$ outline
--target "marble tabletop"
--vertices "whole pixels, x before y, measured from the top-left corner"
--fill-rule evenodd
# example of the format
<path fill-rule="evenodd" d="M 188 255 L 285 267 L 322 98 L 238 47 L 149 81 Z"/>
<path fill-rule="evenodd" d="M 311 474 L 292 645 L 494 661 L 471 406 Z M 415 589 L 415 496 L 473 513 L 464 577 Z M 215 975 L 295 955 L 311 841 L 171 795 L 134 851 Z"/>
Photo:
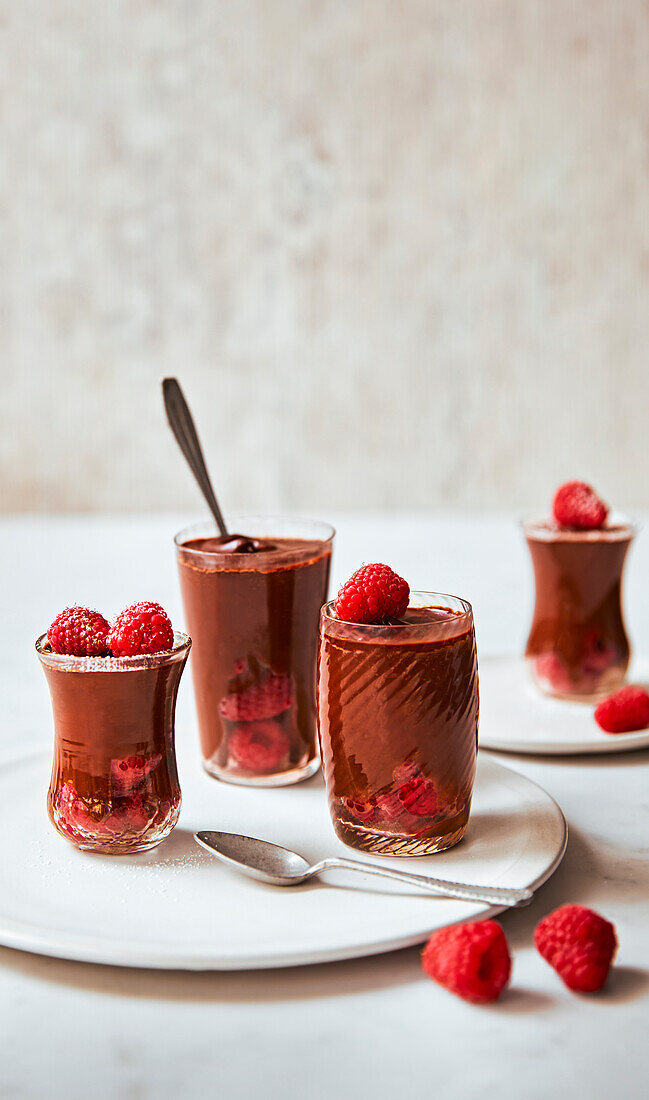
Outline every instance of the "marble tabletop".
<path fill-rule="evenodd" d="M 153 972 L 68 962 L 0 948 L 0 1097 L 79 1100 L 225 1097 L 326 1100 L 337 1095 L 370 1098 L 435 1095 L 451 1100 L 488 1096 L 529 1100 L 568 1095 L 579 1098 L 645 1097 L 649 1075 L 649 1045 L 646 1036 L 649 1002 L 649 750 L 599 757 L 498 757 L 545 787 L 561 805 L 569 824 L 568 849 L 562 865 L 529 908 L 501 915 L 514 957 L 512 984 L 496 1006 L 477 1008 L 460 1001 L 423 977 L 416 948 L 361 960 L 287 970 L 231 973 Z M 121 517 L 23 517 L 0 522 L 3 588 L 0 666 L 3 717 L 0 750 L 43 743 L 50 735 L 49 700 L 33 651 L 33 641 L 62 606 L 75 602 L 98 605 L 108 614 L 141 597 L 161 600 L 176 622 L 182 622 L 171 537 L 191 516 Z M 385 560 L 407 577 L 412 587 L 457 593 L 473 601 L 480 654 L 518 651 L 523 642 L 531 604 L 531 575 L 520 533 L 513 515 L 340 515 L 329 516 L 337 526 L 333 586 L 364 561 Z M 532 932 L 539 918 L 567 901 L 589 904 L 616 923 L 620 942 L 618 962 L 603 994 L 591 997 L 572 996 L 533 949 Z M 629 629 L 638 653 L 649 652 L 649 535 L 641 535 L 629 559 L 626 591 Z"/>

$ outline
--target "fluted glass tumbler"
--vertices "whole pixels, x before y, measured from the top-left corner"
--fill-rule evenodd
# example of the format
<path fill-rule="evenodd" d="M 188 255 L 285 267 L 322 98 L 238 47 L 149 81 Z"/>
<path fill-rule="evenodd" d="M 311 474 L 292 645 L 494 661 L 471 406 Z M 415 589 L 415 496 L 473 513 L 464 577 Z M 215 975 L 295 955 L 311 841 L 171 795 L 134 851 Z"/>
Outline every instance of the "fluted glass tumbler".
<path fill-rule="evenodd" d="M 533 564 L 535 588 L 534 613 L 525 653 L 532 678 L 542 692 L 552 696 L 579 701 L 591 701 L 613 692 L 624 680 L 630 659 L 630 645 L 625 626 L 622 605 L 622 580 L 625 560 L 636 529 L 630 522 L 613 518 L 603 529 L 581 531 L 558 528 L 543 520 L 524 522 L 523 529 Z"/>
<path fill-rule="evenodd" d="M 152 849 L 172 831 L 178 819 L 181 803 L 174 744 L 174 719 L 177 690 L 192 642 L 186 634 L 174 633 L 174 649 L 157 654 L 128 657 L 77 657 L 53 653 L 44 634 L 35 646 L 49 686 L 55 729 L 53 765 L 47 803 L 49 815 L 56 829 L 79 849 L 113 855 L 128 854 Z"/>
<path fill-rule="evenodd" d="M 456 597 L 430 592 L 411 592 L 409 607 L 402 621 L 381 625 L 359 625 L 338 620 L 331 602 L 321 612 L 318 669 L 318 712 L 321 753 L 331 815 L 337 836 L 345 843 L 360 850 L 398 856 L 422 856 L 449 848 L 461 839 L 467 827 L 475 775 L 479 711 L 478 669 L 473 616 L 470 604 Z"/>

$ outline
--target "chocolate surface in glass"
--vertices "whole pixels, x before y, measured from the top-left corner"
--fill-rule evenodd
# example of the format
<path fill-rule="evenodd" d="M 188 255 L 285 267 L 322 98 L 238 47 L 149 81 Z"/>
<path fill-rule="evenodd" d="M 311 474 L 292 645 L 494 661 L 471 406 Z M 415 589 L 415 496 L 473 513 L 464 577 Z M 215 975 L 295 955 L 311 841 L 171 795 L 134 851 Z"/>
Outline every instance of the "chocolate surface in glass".
<path fill-rule="evenodd" d="M 178 818 L 181 801 L 174 746 L 174 714 L 178 686 L 189 650 L 189 638 L 177 634 L 173 652 L 133 658 L 74 658 L 53 654 L 45 636 L 36 645 L 49 687 L 54 718 L 55 738 L 52 773 L 48 797 L 48 811 L 55 828 L 79 848 L 110 854 L 125 854 L 150 849 L 171 832 Z"/>
<path fill-rule="evenodd" d="M 183 538 L 183 533 L 177 538 L 179 572 L 186 617 L 193 638 L 192 669 L 205 769 L 220 779 L 256 785 L 276 785 L 304 778 L 317 768 L 315 704 L 315 675 L 318 614 L 327 594 L 331 554 L 331 538 L 296 538 L 279 533 L 262 538 L 245 536 Z"/>
<path fill-rule="evenodd" d="M 411 593 L 411 601 L 448 600 L 450 606 L 411 606 L 398 624 L 358 626 L 336 620 L 329 605 L 322 611 L 318 671 L 318 707 L 321 750 L 330 807 L 336 833 L 344 842 L 359 849 L 397 855 L 422 855 L 447 848 L 462 838 L 468 822 L 476 762 L 479 707 L 477 661 L 473 621 L 469 604 L 435 594 Z"/>
<path fill-rule="evenodd" d="M 622 612 L 622 577 L 625 560 L 635 530 L 628 524 L 611 525 L 600 530 L 584 531 L 563 530 L 547 522 L 528 522 L 523 527 L 532 560 L 535 584 L 535 606 L 526 651 L 532 675 L 540 689 L 555 696 L 588 700 L 611 692 L 623 682 L 628 667 L 630 650 Z"/>

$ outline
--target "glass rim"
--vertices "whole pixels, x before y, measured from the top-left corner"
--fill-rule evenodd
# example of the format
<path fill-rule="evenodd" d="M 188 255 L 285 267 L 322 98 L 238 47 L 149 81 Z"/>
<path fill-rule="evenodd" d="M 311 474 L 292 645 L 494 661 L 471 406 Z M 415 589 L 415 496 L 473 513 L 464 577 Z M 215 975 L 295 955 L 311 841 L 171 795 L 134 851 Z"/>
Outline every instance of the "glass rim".
<path fill-rule="evenodd" d="M 314 535 L 312 541 L 319 542 L 325 545 L 332 542 L 337 530 L 331 524 L 299 515 L 292 515 L 277 513 L 235 513 L 224 516 L 229 529 L 246 537 L 258 537 L 243 531 L 237 531 L 236 523 L 253 523 L 258 520 L 263 526 L 276 521 L 297 527 L 301 525 L 310 526 L 319 530 Z M 182 528 L 174 537 L 174 542 L 177 552 L 181 550 L 196 557 L 208 559 L 233 559 L 237 562 L 250 560 L 251 554 L 230 552 L 226 555 L 216 550 L 202 550 L 186 547 L 186 541 L 190 536 L 201 537 L 199 531 L 208 531 L 216 535 L 220 534 L 215 519 L 205 519 Z M 264 559 L 286 556 L 287 550 L 276 549 L 261 552 L 254 557 L 260 557 L 263 552 Z M 211 537 L 208 533 L 205 537 Z"/>
<path fill-rule="evenodd" d="M 177 661 L 188 654 L 192 644 L 191 638 L 183 632 L 174 631 L 174 645 L 172 649 L 161 651 L 155 654 L 141 654 L 133 656 L 78 656 L 67 654 L 58 654 L 45 647 L 49 645 L 46 632 L 38 637 L 34 647 L 41 662 L 49 667 L 70 671 L 85 672 L 108 672 L 131 671 L 155 668 Z"/>
<path fill-rule="evenodd" d="M 400 622 L 396 623 L 357 623 L 341 619 L 331 612 L 335 605 L 335 600 L 330 600 L 321 607 L 321 620 L 351 627 L 355 630 L 371 632 L 380 630 L 384 635 L 387 630 L 398 632 L 405 630 L 413 631 L 422 628 L 428 629 L 437 624 L 441 627 L 446 625 L 445 620 L 432 619 L 415 623 Z M 423 610 L 427 608 L 455 610 L 448 604 L 432 602 L 429 597 L 442 601 L 452 601 L 462 605 L 462 610 L 455 613 L 454 622 L 465 620 L 473 621 L 473 608 L 469 600 L 447 593 L 433 592 L 422 590 L 410 590 L 410 597 L 425 598 L 429 601 L 421 606 Z"/>
<path fill-rule="evenodd" d="M 642 522 L 627 514 L 617 511 L 612 511 L 607 518 L 606 525 L 600 528 L 580 529 L 559 526 L 554 524 L 550 514 L 533 513 L 519 516 L 518 524 L 524 535 L 537 541 L 604 542 L 615 542 L 636 537 L 642 528 Z"/>

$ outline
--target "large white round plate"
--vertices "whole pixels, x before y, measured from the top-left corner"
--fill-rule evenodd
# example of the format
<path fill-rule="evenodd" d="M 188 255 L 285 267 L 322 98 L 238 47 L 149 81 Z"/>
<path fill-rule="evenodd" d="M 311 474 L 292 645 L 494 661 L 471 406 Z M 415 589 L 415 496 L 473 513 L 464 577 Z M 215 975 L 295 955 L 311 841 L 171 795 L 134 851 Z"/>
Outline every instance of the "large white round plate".
<path fill-rule="evenodd" d="M 320 776 L 292 788 L 252 789 L 222 784 L 201 773 L 193 753 L 181 771 L 184 801 L 179 827 L 156 850 L 133 857 L 104 857 L 80 852 L 55 833 L 44 810 L 49 760 L 43 753 L 0 764 L 0 831 L 4 853 L 0 868 L 0 943 L 17 948 L 72 959 L 130 966 L 194 969 L 243 969 L 298 965 L 367 955 L 421 942 L 436 927 L 498 910 L 482 905 L 377 889 L 372 880 L 353 875 L 289 889 L 276 888 L 251 881 L 219 863 L 192 840 L 193 830 L 214 828 L 262 837 L 295 849 L 314 861 L 334 852 L 353 854 L 334 838 Z M 431 858 L 387 861 L 415 871 L 476 883 L 520 887 L 536 886 L 546 880 L 561 860 L 566 844 L 566 823 L 556 803 L 533 782 L 485 757 L 480 761 L 472 817 L 466 839 L 453 850 Z"/>
<path fill-rule="evenodd" d="M 593 718 L 594 705 L 553 699 L 540 693 L 531 680 L 523 659 L 519 657 L 488 657 L 480 659 L 480 747 L 494 750 L 530 754 L 587 754 L 626 751 L 649 746 L 649 730 L 613 735 L 602 732 Z M 641 662 L 631 669 L 632 681 L 646 682 L 649 677 L 648 662 Z"/>

